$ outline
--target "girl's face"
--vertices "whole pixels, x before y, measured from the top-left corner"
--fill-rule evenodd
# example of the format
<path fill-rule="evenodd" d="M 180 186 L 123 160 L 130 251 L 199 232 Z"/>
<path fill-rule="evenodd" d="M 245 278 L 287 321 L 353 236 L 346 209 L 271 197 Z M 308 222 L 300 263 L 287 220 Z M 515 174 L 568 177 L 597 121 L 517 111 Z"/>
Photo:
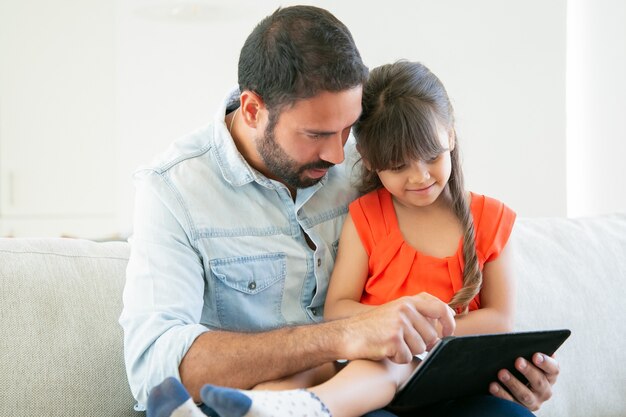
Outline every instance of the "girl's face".
<path fill-rule="evenodd" d="M 451 158 L 450 153 L 454 146 L 454 136 L 445 128 L 439 128 L 438 137 L 445 151 L 430 161 L 413 160 L 387 170 L 381 170 L 377 173 L 383 185 L 395 198 L 397 202 L 408 207 L 425 207 L 434 203 L 443 192 L 451 174 Z"/>

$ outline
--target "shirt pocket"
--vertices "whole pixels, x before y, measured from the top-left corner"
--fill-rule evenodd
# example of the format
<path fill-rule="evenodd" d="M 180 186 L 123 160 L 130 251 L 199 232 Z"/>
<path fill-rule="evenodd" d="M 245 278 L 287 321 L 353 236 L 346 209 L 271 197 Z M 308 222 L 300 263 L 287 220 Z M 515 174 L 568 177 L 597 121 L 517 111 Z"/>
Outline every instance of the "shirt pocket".
<path fill-rule="evenodd" d="M 217 315 L 223 329 L 240 331 L 255 331 L 278 327 L 285 323 L 281 313 L 281 308 L 286 272 L 286 255 L 282 253 L 269 253 L 260 255 L 215 259 L 209 262 L 211 273 L 215 279 L 214 284 Z"/>

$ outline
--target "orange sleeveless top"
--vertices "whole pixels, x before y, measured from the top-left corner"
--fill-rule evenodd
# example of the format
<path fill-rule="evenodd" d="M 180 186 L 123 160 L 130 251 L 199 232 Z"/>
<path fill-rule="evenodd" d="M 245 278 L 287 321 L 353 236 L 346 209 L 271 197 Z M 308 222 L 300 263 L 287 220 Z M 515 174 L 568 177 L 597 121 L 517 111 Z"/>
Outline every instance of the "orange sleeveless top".
<path fill-rule="evenodd" d="M 391 195 L 386 189 L 382 188 L 364 195 L 349 205 L 350 214 L 363 245 L 369 257 L 368 276 L 361 300 L 364 304 L 379 305 L 403 296 L 426 292 L 448 303 L 456 291 L 462 288 L 463 280 L 462 270 L 464 265 L 462 251 L 462 237 L 455 255 L 444 258 L 438 258 L 420 253 L 405 241 L 400 231 Z M 471 210 L 475 227 L 477 255 L 481 272 L 485 263 L 496 259 L 506 244 L 511 233 L 516 215 L 512 210 L 497 200 L 481 195 L 471 193 Z M 478 295 L 470 302 L 469 309 L 474 310 L 480 308 L 480 299 Z"/>

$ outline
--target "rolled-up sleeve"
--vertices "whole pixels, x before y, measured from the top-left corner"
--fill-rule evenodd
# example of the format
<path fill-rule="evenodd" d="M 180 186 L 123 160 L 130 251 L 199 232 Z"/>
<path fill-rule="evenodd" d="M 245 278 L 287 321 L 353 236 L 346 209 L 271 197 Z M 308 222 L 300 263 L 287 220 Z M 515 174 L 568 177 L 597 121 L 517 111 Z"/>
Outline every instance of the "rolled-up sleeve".
<path fill-rule="evenodd" d="M 135 173 L 136 194 L 133 236 L 131 240 L 131 253 L 127 270 L 123 299 L 124 307 L 120 319 L 124 332 L 124 355 L 128 378 L 132 393 L 140 405 L 145 405 L 150 389 L 169 376 L 179 377 L 178 365 L 196 338 L 209 329 L 199 323 L 203 308 L 204 272 L 201 259 L 193 244 L 193 223 L 176 190 L 168 181 L 167 176 L 151 169 Z"/>

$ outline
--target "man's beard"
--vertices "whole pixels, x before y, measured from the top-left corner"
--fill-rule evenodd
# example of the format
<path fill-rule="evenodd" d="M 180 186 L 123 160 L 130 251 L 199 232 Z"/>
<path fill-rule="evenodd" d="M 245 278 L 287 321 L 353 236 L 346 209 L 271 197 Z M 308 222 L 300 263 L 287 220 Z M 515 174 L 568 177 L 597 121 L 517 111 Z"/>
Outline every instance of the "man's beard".
<path fill-rule="evenodd" d="M 266 167 L 272 174 L 292 188 L 304 188 L 312 186 L 319 182 L 324 177 L 316 178 L 309 178 L 302 176 L 305 171 L 311 169 L 327 169 L 335 165 L 334 164 L 321 160 L 311 163 L 300 165 L 285 152 L 276 141 L 274 133 L 275 124 L 270 120 L 262 138 L 257 138 L 257 151 L 263 160 Z"/>

